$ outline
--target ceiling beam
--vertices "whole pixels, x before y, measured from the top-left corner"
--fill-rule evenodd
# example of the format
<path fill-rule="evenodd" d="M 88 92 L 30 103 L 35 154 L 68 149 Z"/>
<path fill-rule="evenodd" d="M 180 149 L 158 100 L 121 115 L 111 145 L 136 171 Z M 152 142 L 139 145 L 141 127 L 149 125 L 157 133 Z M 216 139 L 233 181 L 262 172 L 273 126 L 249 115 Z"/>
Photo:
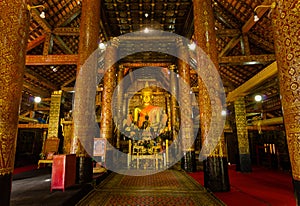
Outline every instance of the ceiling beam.
<path fill-rule="evenodd" d="M 239 41 L 240 43 L 240 36 L 236 36 L 234 37 L 233 37 L 227 45 L 222 50 L 219 54 L 218 57 L 226 56 L 236 45 Z"/>
<path fill-rule="evenodd" d="M 33 9 L 32 14 L 33 19 L 45 30 L 45 33 L 51 33 L 52 28 L 51 27 L 48 22 L 44 19 L 43 20 L 40 16 L 40 12 L 36 9 Z"/>
<path fill-rule="evenodd" d="M 79 36 L 80 32 L 80 29 L 76 27 L 56 27 L 58 28 L 54 28 L 52 32 L 57 35 L 70 36 Z"/>
<path fill-rule="evenodd" d="M 278 70 L 277 66 L 277 62 L 275 61 L 257 74 L 242 85 L 231 92 L 227 95 L 226 101 L 228 102 L 232 102 L 236 100 L 239 97 L 247 95 L 250 91 L 252 89 L 258 85 L 262 83 L 273 76 L 277 74 Z"/>
<path fill-rule="evenodd" d="M 284 129 L 277 126 L 260 126 L 258 129 L 258 126 L 249 126 L 248 124 L 247 129 L 250 130 L 254 130 L 269 131 L 280 131 Z"/>
<path fill-rule="evenodd" d="M 166 63 L 164 62 L 160 63 L 142 62 L 144 63 L 140 62 L 142 63 L 123 63 L 121 64 L 125 67 L 133 68 L 134 67 L 167 67 L 171 65 L 171 63 Z"/>
<path fill-rule="evenodd" d="M 217 30 L 216 33 L 217 36 L 222 37 L 235 37 L 241 35 L 241 31 L 238 29 L 220 29 L 222 30 Z"/>
<path fill-rule="evenodd" d="M 225 55 L 229 53 L 239 42 L 238 40 L 237 42 L 237 38 L 233 38 L 225 47 L 222 51 L 222 53 L 220 53 L 219 57 L 223 56 L 225 53 Z M 249 20 L 242 26 L 241 30 L 243 34 L 247 33 L 256 23 L 254 20 L 254 15 L 252 14 Z M 258 17 L 260 17 L 270 8 L 260 8 L 257 13 Z M 268 0 L 267 0 L 262 4 L 268 4 Z"/>
<path fill-rule="evenodd" d="M 27 52 L 39 45 L 45 41 L 46 35 L 47 34 L 44 34 L 36 38 L 32 41 L 29 42 L 27 46 L 26 52 Z"/>
<path fill-rule="evenodd" d="M 62 88 L 67 86 L 69 84 L 76 80 L 76 76 L 67 81 L 61 86 Z"/>
<path fill-rule="evenodd" d="M 26 91 L 27 90 L 35 96 L 36 95 L 43 97 L 47 97 L 51 95 L 51 93 L 49 92 L 36 87 L 36 86 L 30 84 L 24 81 L 23 84 L 23 89 L 24 87 Z"/>
<path fill-rule="evenodd" d="M 276 61 L 276 56 L 273 54 L 267 54 L 263 55 L 257 55 L 239 56 L 235 56 L 219 57 L 218 59 L 220 66 L 221 64 L 242 65 L 247 65 L 262 64 L 266 64 L 271 62 Z"/>
<path fill-rule="evenodd" d="M 251 32 L 248 32 L 248 37 L 257 43 L 257 46 L 261 45 L 260 47 L 266 51 L 273 53 L 274 51 L 274 44 L 267 41 L 263 38 Z"/>
<path fill-rule="evenodd" d="M 25 75 L 25 79 L 27 78 L 33 81 L 38 82 L 43 86 L 48 88 L 49 89 L 54 91 L 58 90 L 58 87 L 52 83 L 48 80 L 44 78 L 38 74 L 31 70 L 27 69 L 25 71 L 24 77 Z"/>
<path fill-rule="evenodd" d="M 54 41 L 62 50 L 65 54 L 73 54 L 73 52 L 67 45 L 59 36 L 55 35 L 54 36 Z"/>
<path fill-rule="evenodd" d="M 78 17 L 78 16 L 81 12 L 81 4 L 77 4 L 77 6 L 71 10 L 73 11 L 69 13 L 61 18 L 60 19 L 57 23 L 57 27 L 63 27 L 70 23 L 71 22 L 76 18 Z"/>
<path fill-rule="evenodd" d="M 74 54 L 70 55 L 27 55 L 26 58 L 26 65 L 76 65 L 78 61 L 78 56 L 77 54 Z"/>

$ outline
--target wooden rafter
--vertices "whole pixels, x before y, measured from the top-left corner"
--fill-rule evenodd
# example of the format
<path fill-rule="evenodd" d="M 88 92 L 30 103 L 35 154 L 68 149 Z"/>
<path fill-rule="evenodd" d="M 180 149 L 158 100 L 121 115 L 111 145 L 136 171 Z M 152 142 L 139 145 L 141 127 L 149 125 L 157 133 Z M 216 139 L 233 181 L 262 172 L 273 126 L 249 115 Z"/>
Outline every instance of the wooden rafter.
<path fill-rule="evenodd" d="M 272 62 L 276 60 L 276 58 L 274 54 L 267 54 L 263 55 L 257 55 L 241 56 L 237 56 L 219 57 L 218 60 L 220 65 L 222 64 L 241 65 L 249 65 L 260 64 L 264 64 Z"/>
<path fill-rule="evenodd" d="M 228 94 L 227 97 L 226 101 L 229 102 L 235 101 L 235 99 L 241 96 L 245 96 L 248 92 L 256 86 L 275 75 L 278 71 L 277 66 L 277 62 L 274 62 L 268 66 L 245 83 Z"/>
<path fill-rule="evenodd" d="M 79 35 L 79 33 L 80 29 L 76 27 L 58 27 L 53 29 L 53 33 L 57 35 L 72 36 Z"/>
<path fill-rule="evenodd" d="M 49 92 L 36 87 L 26 82 L 23 82 L 23 87 L 29 91 L 34 95 L 38 95 L 42 97 L 47 97 L 51 95 L 51 93 Z"/>
<path fill-rule="evenodd" d="M 56 25 L 56 27 L 63 27 L 70 23 L 71 22 L 76 18 L 78 17 L 78 16 L 81 12 L 81 5 L 77 4 L 77 6 L 71 10 L 73 11 L 68 14 L 64 16 L 60 19 Z"/>
<path fill-rule="evenodd" d="M 239 40 L 238 42 L 237 37 L 233 37 L 233 38 L 225 47 L 219 55 L 219 57 L 221 57 L 229 53 L 240 41 Z M 243 34 L 247 33 L 256 23 L 254 20 L 254 16 L 252 14 L 250 18 L 242 27 L 241 30 Z M 267 8 L 261 8 L 260 10 L 259 8 L 257 15 L 260 17 L 269 9 Z M 263 3 L 263 4 L 267 4 L 268 0 Z M 240 40 L 240 38 L 238 39 Z"/>
<path fill-rule="evenodd" d="M 217 30 L 216 35 L 220 37 L 235 37 L 240 35 L 241 33 L 242 32 L 238 29 L 220 29 L 222 30 Z"/>
<path fill-rule="evenodd" d="M 62 50 L 65 54 L 73 54 L 72 50 L 67 46 L 67 45 L 59 36 L 55 35 L 54 37 L 54 41 Z"/>
<path fill-rule="evenodd" d="M 220 57 L 225 56 L 235 47 L 238 42 L 240 42 L 240 36 L 237 36 L 233 37 L 230 41 L 225 47 L 219 54 L 218 56 Z"/>
<path fill-rule="evenodd" d="M 39 45 L 45 41 L 46 35 L 47 34 L 44 34 L 40 36 L 32 41 L 28 43 L 26 51 L 28 52 L 29 51 Z"/>
<path fill-rule="evenodd" d="M 44 78 L 38 74 L 32 71 L 33 70 L 26 69 L 24 74 L 25 78 L 29 78 L 31 80 L 38 82 L 40 82 L 41 85 L 48 88 L 49 89 L 54 91 L 59 89 L 58 88 L 58 87 L 52 83 L 48 80 Z"/>
<path fill-rule="evenodd" d="M 72 55 L 46 55 L 48 56 L 40 55 L 27 55 L 26 58 L 26 65 L 76 65 L 78 60 L 78 55 L 74 55 L 74 54 Z"/>

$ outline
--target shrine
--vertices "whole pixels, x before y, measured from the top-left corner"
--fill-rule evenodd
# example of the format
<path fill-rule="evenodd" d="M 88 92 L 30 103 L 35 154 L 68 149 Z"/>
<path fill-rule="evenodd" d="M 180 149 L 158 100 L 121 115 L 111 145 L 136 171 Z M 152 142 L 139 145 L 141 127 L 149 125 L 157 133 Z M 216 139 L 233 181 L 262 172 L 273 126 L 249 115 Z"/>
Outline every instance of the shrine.
<path fill-rule="evenodd" d="M 0 206 L 17 205 L 223 205 L 280 205 L 300 205 L 299 80 L 299 26 L 300 2 L 293 0 L 278 1 L 266 0 L 131 0 L 47 0 L 0 0 L 0 7 L 0 109 Z"/>

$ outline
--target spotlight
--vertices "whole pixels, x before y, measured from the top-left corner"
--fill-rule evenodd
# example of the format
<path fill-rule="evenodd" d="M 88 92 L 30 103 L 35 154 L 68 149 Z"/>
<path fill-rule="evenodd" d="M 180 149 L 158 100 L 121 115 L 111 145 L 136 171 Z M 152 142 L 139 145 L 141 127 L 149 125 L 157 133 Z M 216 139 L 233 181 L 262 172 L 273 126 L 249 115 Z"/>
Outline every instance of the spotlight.
<path fill-rule="evenodd" d="M 221 113 L 222 116 L 226 116 L 227 113 L 226 110 L 222 110 Z"/>
<path fill-rule="evenodd" d="M 45 12 L 43 10 L 40 15 L 40 17 L 44 19 L 45 17 Z"/>
<path fill-rule="evenodd" d="M 256 12 L 254 12 L 254 22 L 260 21 L 259 20 L 259 18 Z"/>
<path fill-rule="evenodd" d="M 258 102 L 262 101 L 262 96 L 260 95 L 255 95 L 255 97 L 254 98 L 256 102 Z"/>
<path fill-rule="evenodd" d="M 36 103 L 40 103 L 41 101 L 41 97 L 37 96 L 34 98 L 34 102 Z"/>

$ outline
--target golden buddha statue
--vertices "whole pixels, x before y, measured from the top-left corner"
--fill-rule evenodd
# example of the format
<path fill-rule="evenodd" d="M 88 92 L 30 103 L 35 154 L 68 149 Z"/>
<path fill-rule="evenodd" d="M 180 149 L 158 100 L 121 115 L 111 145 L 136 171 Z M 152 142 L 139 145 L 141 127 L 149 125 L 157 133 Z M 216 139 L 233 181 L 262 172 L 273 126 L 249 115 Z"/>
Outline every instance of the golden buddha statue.
<path fill-rule="evenodd" d="M 151 88 L 149 87 L 145 87 L 141 92 L 142 105 L 135 108 L 134 111 L 134 115 L 133 120 L 135 125 L 136 124 L 140 129 L 152 131 L 159 133 L 163 130 L 166 124 L 166 120 L 164 117 L 164 112 L 163 108 L 156 106 L 152 106 L 151 102 L 153 98 L 153 92 Z"/>

